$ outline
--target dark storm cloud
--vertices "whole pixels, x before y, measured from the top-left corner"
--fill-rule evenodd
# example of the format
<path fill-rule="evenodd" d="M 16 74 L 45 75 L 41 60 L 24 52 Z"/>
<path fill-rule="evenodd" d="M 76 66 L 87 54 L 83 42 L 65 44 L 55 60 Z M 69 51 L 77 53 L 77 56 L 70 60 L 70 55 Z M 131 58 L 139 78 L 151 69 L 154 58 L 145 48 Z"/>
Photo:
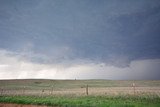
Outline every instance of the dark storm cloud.
<path fill-rule="evenodd" d="M 62 62 L 65 60 L 84 59 L 91 60 L 96 63 L 103 62 L 113 64 L 119 66 L 126 66 L 129 62 L 133 60 L 144 59 L 153 59 L 160 58 L 160 29 L 160 0 L 140 0 L 130 1 L 126 0 L 122 1 L 116 0 L 76 0 L 78 1 L 72 0 L 32 0 L 28 1 L 16 0 L 0 0 L 0 48 L 15 52 L 30 59 L 31 61 L 41 63 L 55 63 L 59 61 Z"/>

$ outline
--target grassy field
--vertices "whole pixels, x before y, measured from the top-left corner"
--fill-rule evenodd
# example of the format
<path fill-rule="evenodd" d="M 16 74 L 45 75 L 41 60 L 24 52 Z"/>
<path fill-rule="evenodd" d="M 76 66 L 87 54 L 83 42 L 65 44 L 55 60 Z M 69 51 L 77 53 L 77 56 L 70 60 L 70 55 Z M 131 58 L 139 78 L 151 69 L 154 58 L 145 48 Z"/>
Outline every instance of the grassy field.
<path fill-rule="evenodd" d="M 70 95 L 82 96 L 86 95 L 86 87 L 88 84 L 88 89 L 89 95 L 114 95 L 125 94 L 123 95 L 129 94 L 134 95 L 132 94 L 153 94 L 160 95 L 160 81 L 121 81 L 101 80 L 38 80 L 34 79 L 36 80 L 1 80 L 0 83 L 0 95 L 24 95 L 22 94 L 29 95 L 40 95 L 44 96 L 53 95 L 59 95 L 57 96 L 63 95 L 61 96 L 69 94 Z M 132 87 L 132 84 L 135 83 L 135 93 L 134 92 L 134 87 Z"/>
<path fill-rule="evenodd" d="M 0 102 L 7 103 L 27 104 L 38 105 L 44 105 L 56 107 L 160 107 L 160 98 L 157 96 L 121 96 L 101 96 L 84 96 L 80 97 L 70 96 L 52 97 L 50 96 L 46 97 L 28 96 L 1 96 L 0 98 Z"/>
<path fill-rule="evenodd" d="M 44 105 L 52 106 L 73 107 L 160 107 L 160 81 L 122 81 L 100 80 L 45 80 L 30 79 L 26 80 L 1 80 L 0 83 L 0 102 L 7 103 L 29 104 Z M 88 84 L 88 96 L 86 93 L 86 87 Z M 135 83 L 135 87 L 132 86 L 133 83 Z"/>

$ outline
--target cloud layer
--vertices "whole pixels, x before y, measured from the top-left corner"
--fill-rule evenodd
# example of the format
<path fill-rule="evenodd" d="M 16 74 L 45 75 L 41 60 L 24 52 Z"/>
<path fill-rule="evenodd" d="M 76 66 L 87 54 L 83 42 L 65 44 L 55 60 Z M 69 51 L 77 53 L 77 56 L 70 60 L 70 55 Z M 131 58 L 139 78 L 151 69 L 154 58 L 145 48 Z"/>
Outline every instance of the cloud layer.
<path fill-rule="evenodd" d="M 159 75 L 160 43 L 160 0 L 136 0 L 132 1 L 128 0 L 118 1 L 120 0 L 81 0 L 77 1 L 73 0 L 24 0 L 26 1 L 18 0 L 0 0 L 0 74 L 0 78 L 38 78 L 69 79 L 74 78 L 85 79 L 89 78 L 110 79 L 160 79 L 157 75 Z"/>
<path fill-rule="evenodd" d="M 24 1 L 18 0 L 11 2 L 7 0 L 0 0 L 0 48 L 20 53 L 29 53 L 25 55 L 31 57 L 30 53 L 34 53 L 39 54 L 43 56 L 43 58 L 31 58 L 34 62 L 45 63 L 50 63 L 62 61 L 65 59 L 88 59 L 96 61 L 105 63 L 112 62 L 114 65 L 114 59 L 125 57 L 125 60 L 127 63 L 133 60 L 144 59 L 160 58 L 160 35 L 159 37 L 160 31 L 160 1 L 158 0 L 150 1 L 152 0 L 140 0 L 130 1 L 126 0 L 123 2 L 116 0 L 115 1 L 109 0 L 96 0 L 92 1 L 88 0 L 74 1 L 75 0 L 63 1 L 51 0 L 43 1 L 45 0 Z"/>
<path fill-rule="evenodd" d="M 87 63 L 79 63 L 79 61 L 75 61 L 75 63 L 70 65 L 66 65 L 65 63 L 53 64 L 42 64 L 34 63 L 30 61 L 26 60 L 21 56 L 15 55 L 12 53 L 4 50 L 2 51 L 1 49 L 0 54 L 0 79 L 17 79 L 32 78 L 51 79 L 101 79 L 109 79 L 113 80 L 132 79 L 159 79 L 160 59 L 159 59 L 137 60 L 133 61 L 126 67 L 119 67 L 111 65 L 107 65 L 104 63 L 95 63 L 87 61 L 85 62 Z"/>

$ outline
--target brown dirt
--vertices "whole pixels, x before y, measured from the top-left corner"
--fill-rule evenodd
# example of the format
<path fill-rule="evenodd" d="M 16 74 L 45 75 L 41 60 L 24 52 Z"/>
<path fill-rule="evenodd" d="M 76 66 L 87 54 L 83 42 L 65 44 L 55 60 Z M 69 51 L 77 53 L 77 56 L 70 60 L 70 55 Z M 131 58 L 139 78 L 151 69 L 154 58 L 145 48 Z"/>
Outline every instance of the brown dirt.
<path fill-rule="evenodd" d="M 5 103 L 0 103 L 0 107 L 47 107 L 49 106 L 45 106 L 35 105 L 29 105 L 17 104 Z"/>

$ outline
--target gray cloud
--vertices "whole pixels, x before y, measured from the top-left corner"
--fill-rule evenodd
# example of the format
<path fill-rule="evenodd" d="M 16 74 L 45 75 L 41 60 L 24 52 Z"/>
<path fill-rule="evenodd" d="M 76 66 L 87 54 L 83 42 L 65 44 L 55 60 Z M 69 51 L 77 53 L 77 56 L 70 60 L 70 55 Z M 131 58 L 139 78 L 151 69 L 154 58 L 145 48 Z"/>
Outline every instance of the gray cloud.
<path fill-rule="evenodd" d="M 48 1 L 40 0 L 25 1 L 17 0 L 10 1 L 8 0 L 0 0 L 0 49 L 9 52 L 13 57 L 13 54 L 21 60 L 25 60 L 33 64 L 45 64 L 52 65 L 56 64 L 66 66 L 81 65 L 91 63 L 96 64 L 100 64 L 104 63 L 106 67 L 107 66 L 112 66 L 116 67 L 120 69 L 130 67 L 134 61 L 144 60 L 146 61 L 150 60 L 155 60 L 160 58 L 160 29 L 160 1 L 158 0 L 150 1 L 152 0 L 138 0 L 132 1 L 124 0 L 123 2 L 118 0 L 83 0 L 77 1 L 71 0 L 67 1 L 63 0 L 46 0 Z M 158 73 L 156 69 L 156 73 Z"/>
<path fill-rule="evenodd" d="M 64 63 L 50 64 L 40 64 L 34 63 L 29 61 L 24 58 L 25 59 L 20 58 L 23 56 L 14 55 L 10 52 L 4 50 L 2 51 L 1 49 L 0 54 L 0 79 L 11 79 L 16 78 L 14 79 L 33 78 L 38 78 L 57 79 L 76 79 L 74 78 L 81 79 L 110 79 L 114 80 L 131 79 L 141 79 L 139 80 L 148 79 L 159 79 L 160 59 L 137 60 L 131 62 L 128 67 L 119 67 L 111 65 L 107 65 L 103 63 L 99 63 L 95 64 L 96 63 L 86 61 L 86 62 L 81 60 L 84 63 L 80 63 L 79 64 L 80 60 L 78 60 L 73 64 L 68 65 Z"/>

